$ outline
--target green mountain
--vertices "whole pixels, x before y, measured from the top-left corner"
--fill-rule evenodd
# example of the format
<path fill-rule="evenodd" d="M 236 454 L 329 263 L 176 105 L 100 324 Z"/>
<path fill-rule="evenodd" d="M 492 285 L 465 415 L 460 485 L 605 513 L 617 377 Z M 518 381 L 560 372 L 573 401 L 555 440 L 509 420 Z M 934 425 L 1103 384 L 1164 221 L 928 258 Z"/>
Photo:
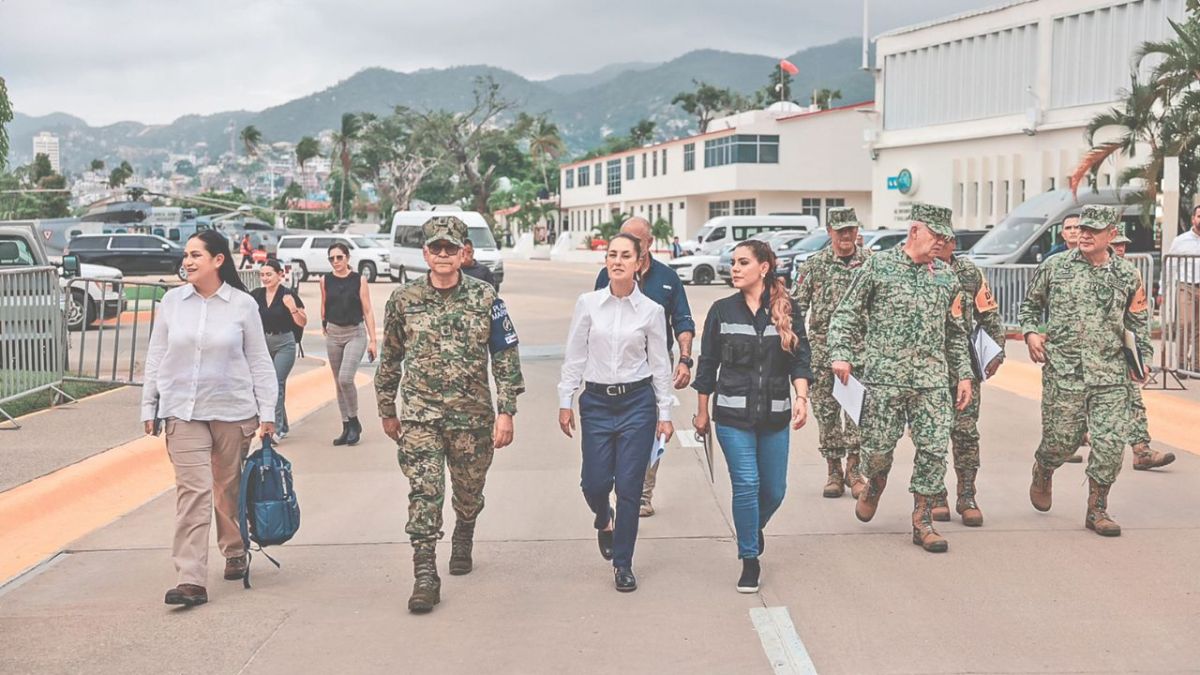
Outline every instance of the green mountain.
<path fill-rule="evenodd" d="M 342 112 L 389 113 L 397 104 L 420 109 L 466 110 L 471 104 L 473 84 L 478 77 L 491 76 L 500 84 L 504 95 L 530 113 L 545 113 L 558 124 L 572 153 L 594 147 L 609 133 L 624 133 L 642 117 L 656 121 L 661 139 L 694 132 L 695 122 L 670 102 L 676 93 L 692 89 L 694 79 L 750 94 L 767 84 L 777 67 L 778 58 L 700 49 L 661 64 L 632 63 L 613 64 L 592 73 L 563 76 L 536 82 L 506 70 L 479 65 L 403 73 L 371 67 L 316 93 L 259 112 L 233 111 L 204 115 L 186 115 L 165 126 L 126 122 L 91 128 L 81 119 L 60 113 L 39 117 L 17 114 L 10 126 L 10 161 L 19 165 L 31 161 L 32 137 L 43 130 L 58 134 L 67 171 L 79 171 L 94 158 L 102 158 L 111 166 L 122 159 L 155 168 L 172 152 L 215 156 L 229 150 L 232 132 L 254 123 L 269 141 L 292 141 L 338 126 Z M 843 105 L 872 99 L 874 91 L 873 77 L 859 70 L 860 41 L 852 37 L 832 44 L 802 50 L 788 57 L 801 71 L 793 79 L 793 98 L 805 105 L 812 90 L 819 88 L 841 89 Z"/>

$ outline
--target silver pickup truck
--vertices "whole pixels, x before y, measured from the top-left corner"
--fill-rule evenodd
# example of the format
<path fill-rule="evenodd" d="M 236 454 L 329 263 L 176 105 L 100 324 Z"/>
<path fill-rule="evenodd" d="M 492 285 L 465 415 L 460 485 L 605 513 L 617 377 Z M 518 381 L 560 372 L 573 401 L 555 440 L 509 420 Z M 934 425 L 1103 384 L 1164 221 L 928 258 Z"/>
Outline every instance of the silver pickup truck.
<path fill-rule="evenodd" d="M 60 302 L 64 309 L 68 330 L 81 330 L 103 318 L 116 317 L 125 307 L 122 284 L 122 273 L 117 269 L 100 265 L 80 264 L 77 276 L 90 281 L 70 283 L 70 278 L 74 275 L 64 274 L 60 265 L 60 287 L 64 294 Z M 9 269 L 53 265 L 47 254 L 34 224 L 28 221 L 0 221 L 0 269 Z"/>

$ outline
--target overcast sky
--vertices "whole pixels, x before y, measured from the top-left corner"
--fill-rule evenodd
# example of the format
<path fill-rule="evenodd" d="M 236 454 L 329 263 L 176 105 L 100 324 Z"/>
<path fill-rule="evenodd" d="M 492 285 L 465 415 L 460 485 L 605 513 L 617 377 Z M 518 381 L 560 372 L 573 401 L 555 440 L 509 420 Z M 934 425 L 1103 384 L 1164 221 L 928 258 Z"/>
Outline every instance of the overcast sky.
<path fill-rule="evenodd" d="M 492 64 L 534 79 L 594 70 L 613 62 L 669 60 L 693 49 L 710 48 L 783 57 L 803 48 L 861 34 L 862 0 L 670 0 L 611 0 L 581 3 L 564 0 L 441 0 L 434 2 L 367 0 L 0 0 L 0 75 L 6 79 L 15 110 L 31 115 L 66 111 L 97 125 L 124 120 L 166 124 L 182 114 L 265 108 L 323 89 L 366 67 L 379 66 L 401 71 L 472 64 Z M 872 0 L 871 33 L 1004 2 L 1000 0 Z"/>

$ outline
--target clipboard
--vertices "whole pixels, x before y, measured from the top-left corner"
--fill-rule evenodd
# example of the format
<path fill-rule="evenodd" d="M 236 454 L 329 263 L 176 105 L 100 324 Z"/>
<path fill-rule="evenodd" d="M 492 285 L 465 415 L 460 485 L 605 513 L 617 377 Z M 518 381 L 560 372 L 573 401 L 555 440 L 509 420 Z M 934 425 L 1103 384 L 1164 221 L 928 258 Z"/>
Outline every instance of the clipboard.
<path fill-rule="evenodd" d="M 710 434 L 702 434 L 694 432 L 696 438 L 703 446 L 709 474 L 710 476 L 710 483 L 715 483 L 715 475 L 713 457 L 713 450 L 711 436 L 711 422 L 710 425 Z M 693 416 L 693 427 L 694 429 L 695 418 Z"/>

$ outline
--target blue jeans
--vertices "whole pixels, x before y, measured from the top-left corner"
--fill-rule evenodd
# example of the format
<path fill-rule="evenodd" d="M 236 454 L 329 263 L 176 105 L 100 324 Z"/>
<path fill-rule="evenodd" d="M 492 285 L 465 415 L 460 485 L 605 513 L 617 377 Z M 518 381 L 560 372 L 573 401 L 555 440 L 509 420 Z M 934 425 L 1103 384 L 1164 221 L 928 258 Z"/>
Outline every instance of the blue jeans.
<path fill-rule="evenodd" d="M 788 458 L 789 432 L 787 427 L 774 431 L 756 431 L 739 429 L 725 425 L 715 425 L 717 438 L 725 456 L 730 475 L 732 488 L 732 510 L 738 546 L 738 558 L 757 558 L 760 551 L 759 530 L 764 528 L 783 500 L 786 488 Z"/>
<path fill-rule="evenodd" d="M 283 334 L 267 334 L 266 338 L 269 354 L 272 358 L 278 384 L 278 395 L 275 414 L 276 427 L 279 432 L 287 433 L 289 428 L 285 405 L 286 391 L 286 381 L 295 363 L 297 351 L 294 336 L 290 333 Z"/>
<path fill-rule="evenodd" d="M 579 399 L 582 440 L 582 456 L 581 487 L 586 501 L 595 515 L 594 527 L 599 530 L 608 526 L 610 514 L 609 497 L 615 486 L 617 502 L 613 527 L 613 567 L 631 567 L 639 523 L 640 498 L 656 428 L 657 412 L 653 388 L 648 386 L 622 396 L 612 397 L 584 392 Z"/>

